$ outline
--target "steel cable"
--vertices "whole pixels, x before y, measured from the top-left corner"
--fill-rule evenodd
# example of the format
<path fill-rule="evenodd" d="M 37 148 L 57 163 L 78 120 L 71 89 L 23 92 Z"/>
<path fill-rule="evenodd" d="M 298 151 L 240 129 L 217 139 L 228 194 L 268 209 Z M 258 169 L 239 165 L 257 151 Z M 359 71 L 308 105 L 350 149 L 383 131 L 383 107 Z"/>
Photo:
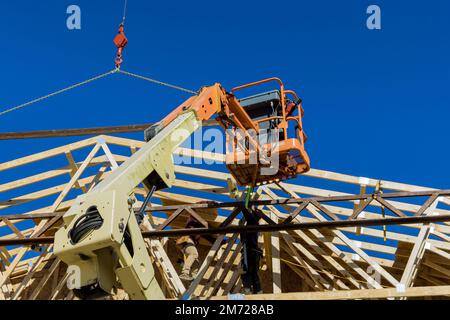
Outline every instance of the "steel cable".
<path fill-rule="evenodd" d="M 8 113 L 28 106 L 38 102 L 46 99 L 60 94 L 89 83 L 107 76 L 111 74 L 115 73 L 119 70 L 115 69 L 110 71 L 96 76 L 81 82 L 75 84 L 57 91 L 46 95 L 27 102 L 11 108 L 4 110 L 0 112 L 0 116 L 4 115 Z"/>

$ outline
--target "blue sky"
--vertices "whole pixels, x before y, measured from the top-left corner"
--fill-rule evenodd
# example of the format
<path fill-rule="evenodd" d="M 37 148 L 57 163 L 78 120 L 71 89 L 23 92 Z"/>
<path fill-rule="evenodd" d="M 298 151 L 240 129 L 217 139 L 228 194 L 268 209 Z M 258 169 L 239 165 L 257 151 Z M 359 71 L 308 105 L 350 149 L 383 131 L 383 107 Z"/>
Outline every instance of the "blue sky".
<path fill-rule="evenodd" d="M 449 1 L 366 1 L 362 0 L 334 1 L 185 1 L 181 2 L 129 0 L 126 30 L 130 43 L 125 50 L 123 69 L 194 89 L 219 81 L 225 88 L 276 75 L 303 97 L 305 113 L 304 125 L 309 138 L 307 148 L 315 168 L 448 189 L 448 119 L 450 115 L 448 88 L 450 77 L 449 19 L 450 5 Z M 2 32 L 0 110 L 4 109 L 112 69 L 115 48 L 112 42 L 122 15 L 122 1 L 53 0 L 31 1 L 2 1 L 0 25 Z M 121 75 L 114 75 L 108 78 L 10 114 L 0 117 L 0 132 L 132 124 L 158 121 L 189 96 L 183 93 L 153 85 Z M 25 141 L 0 141 L 0 162 L 70 142 L 77 138 Z M 371 31 L 366 28 L 366 7 L 371 4 L 380 5 L 382 12 L 382 30 Z M 71 4 L 80 5 L 82 13 L 82 30 L 69 31 L 66 27 L 66 7 Z"/>

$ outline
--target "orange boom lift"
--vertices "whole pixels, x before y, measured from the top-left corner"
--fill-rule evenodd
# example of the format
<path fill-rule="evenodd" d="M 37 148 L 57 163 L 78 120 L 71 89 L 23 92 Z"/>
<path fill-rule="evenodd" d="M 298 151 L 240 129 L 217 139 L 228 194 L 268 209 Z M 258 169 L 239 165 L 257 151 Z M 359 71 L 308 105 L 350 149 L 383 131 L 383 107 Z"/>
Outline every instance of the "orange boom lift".
<path fill-rule="evenodd" d="M 202 88 L 198 94 L 189 98 L 162 120 L 145 130 L 145 140 L 149 141 L 180 114 L 191 110 L 195 111 L 200 120 L 207 120 L 217 115 L 216 119 L 222 128 L 227 129 L 227 146 L 231 149 L 227 151 L 226 159 L 227 167 L 240 186 L 253 186 L 296 177 L 310 169 L 310 160 L 304 146 L 307 138 L 302 125 L 302 117 L 304 113 L 301 100 L 293 90 L 285 90 L 281 80 L 277 78 L 269 78 L 264 80 L 236 87 L 229 92 L 225 91 L 220 84 Z M 278 84 L 278 89 L 239 99 L 235 95 L 236 91 L 264 84 L 273 82 Z"/>

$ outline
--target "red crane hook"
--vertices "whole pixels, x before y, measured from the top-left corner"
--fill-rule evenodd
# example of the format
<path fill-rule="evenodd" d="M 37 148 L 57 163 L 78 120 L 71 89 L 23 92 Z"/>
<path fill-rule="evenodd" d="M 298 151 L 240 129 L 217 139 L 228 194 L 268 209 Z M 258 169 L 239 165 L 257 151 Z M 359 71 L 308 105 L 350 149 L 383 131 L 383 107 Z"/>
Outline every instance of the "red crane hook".
<path fill-rule="evenodd" d="M 119 26 L 118 33 L 114 39 L 113 41 L 117 47 L 117 55 L 115 59 L 115 64 L 117 69 L 119 69 L 121 64 L 123 61 L 122 56 L 122 52 L 128 42 L 128 40 L 124 33 L 124 26 L 123 21 Z"/>

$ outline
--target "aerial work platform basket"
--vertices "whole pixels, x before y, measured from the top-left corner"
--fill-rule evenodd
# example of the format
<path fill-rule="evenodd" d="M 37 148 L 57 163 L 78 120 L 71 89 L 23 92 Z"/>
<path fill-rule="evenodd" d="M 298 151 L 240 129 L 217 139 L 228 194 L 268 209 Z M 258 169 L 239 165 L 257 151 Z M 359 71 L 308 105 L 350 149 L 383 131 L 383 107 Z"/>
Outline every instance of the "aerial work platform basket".
<path fill-rule="evenodd" d="M 231 125 L 232 129 L 245 128 L 245 132 L 227 131 L 233 133 L 227 135 L 227 150 L 226 161 L 228 169 L 240 185 L 258 185 L 291 178 L 306 172 L 310 169 L 310 159 L 304 147 L 307 138 L 302 125 L 302 117 L 304 113 L 301 100 L 294 91 L 284 89 L 282 81 L 277 78 L 269 78 L 264 80 L 237 87 L 231 90 L 232 95 L 239 90 L 271 82 L 276 82 L 280 85 L 278 89 L 238 99 L 239 105 L 252 121 L 255 129 L 253 134 L 244 123 Z M 241 112 L 237 105 L 233 111 L 233 104 L 229 104 L 230 112 L 232 114 Z"/>

